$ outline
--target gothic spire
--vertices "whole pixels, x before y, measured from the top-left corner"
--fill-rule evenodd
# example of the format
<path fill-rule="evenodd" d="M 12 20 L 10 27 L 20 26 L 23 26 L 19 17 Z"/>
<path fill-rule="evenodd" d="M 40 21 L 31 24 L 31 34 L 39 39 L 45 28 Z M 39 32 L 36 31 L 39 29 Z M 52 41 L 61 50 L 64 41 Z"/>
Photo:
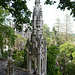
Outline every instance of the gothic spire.
<path fill-rule="evenodd" d="M 46 70 L 47 64 L 46 66 L 47 62 L 47 50 L 46 41 L 43 37 L 43 27 L 42 12 L 42 8 L 40 4 L 40 0 L 35 0 L 35 4 L 33 13 L 33 17 L 32 21 L 33 27 L 31 37 L 28 41 L 27 43 L 28 45 L 27 44 L 28 48 L 28 51 L 30 51 L 26 54 L 28 54 L 27 57 L 27 61 L 28 59 L 27 63 L 28 61 L 27 66 L 29 72 L 32 73 L 32 65 L 31 67 L 32 63 L 31 65 L 32 59 L 35 59 L 33 60 L 34 64 L 34 70 L 33 74 L 35 71 L 36 75 L 48 75 L 46 74 Z"/>
<path fill-rule="evenodd" d="M 35 0 L 35 5 L 40 4 L 40 0 Z"/>
<path fill-rule="evenodd" d="M 41 31 L 41 34 L 42 34 L 42 26 L 43 26 L 43 20 L 42 20 L 42 8 L 41 9 L 40 0 L 35 0 L 35 6 L 34 6 L 34 11 L 33 11 L 33 23 L 35 24 L 33 25 L 33 32 L 36 30 L 36 32 L 37 32 L 37 29 L 39 29 Z M 36 29 L 34 30 L 34 29 Z M 37 33 L 36 34 L 37 34 Z"/>
<path fill-rule="evenodd" d="M 42 16 L 42 12 L 40 2 L 40 0 L 35 0 L 35 5 L 34 10 L 33 14 L 34 13 L 33 15 Z"/>

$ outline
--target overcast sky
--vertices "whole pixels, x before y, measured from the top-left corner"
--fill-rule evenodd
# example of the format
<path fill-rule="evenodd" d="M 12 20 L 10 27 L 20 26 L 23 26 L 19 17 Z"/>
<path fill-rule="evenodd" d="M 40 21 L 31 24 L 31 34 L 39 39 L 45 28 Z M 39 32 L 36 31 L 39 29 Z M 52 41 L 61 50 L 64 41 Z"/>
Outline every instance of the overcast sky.
<path fill-rule="evenodd" d="M 70 13 L 68 10 L 64 11 L 59 10 L 61 9 L 57 9 L 57 4 L 51 6 L 49 5 L 44 5 L 44 1 L 46 0 L 41 0 L 42 9 L 43 13 L 43 18 L 44 24 L 47 24 L 51 30 L 52 28 L 55 23 L 57 18 L 58 18 L 62 21 L 60 22 L 63 22 L 66 14 L 70 14 Z M 33 12 L 33 8 L 35 4 L 34 5 L 35 1 L 36 0 L 29 0 L 31 1 L 28 0 L 27 3 L 29 9 Z M 72 27 L 73 33 L 75 33 L 75 21 L 73 21 L 75 19 L 71 17 L 72 21 L 72 24 L 73 28 Z"/>

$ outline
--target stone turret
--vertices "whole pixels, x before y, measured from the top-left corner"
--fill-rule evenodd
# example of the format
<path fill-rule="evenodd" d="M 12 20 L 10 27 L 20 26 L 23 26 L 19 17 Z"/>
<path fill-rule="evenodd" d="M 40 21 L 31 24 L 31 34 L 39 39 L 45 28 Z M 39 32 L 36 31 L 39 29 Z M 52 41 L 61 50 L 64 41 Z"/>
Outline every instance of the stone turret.
<path fill-rule="evenodd" d="M 42 9 L 40 4 L 40 0 L 35 0 L 35 4 L 33 14 L 32 25 L 33 23 L 33 31 L 32 29 L 31 39 L 28 39 L 27 45 L 28 47 L 28 52 L 27 56 L 28 56 L 27 60 L 29 60 L 27 62 L 28 66 L 27 64 L 28 69 L 30 72 L 30 73 L 34 74 L 35 72 L 35 75 L 47 75 L 46 71 L 47 67 L 46 69 L 47 63 L 47 50 L 46 39 L 43 38 L 43 26 L 42 13 Z M 32 60 L 33 61 L 33 65 L 34 64 L 32 68 Z M 32 73 L 32 69 L 33 67 L 34 69 Z"/>

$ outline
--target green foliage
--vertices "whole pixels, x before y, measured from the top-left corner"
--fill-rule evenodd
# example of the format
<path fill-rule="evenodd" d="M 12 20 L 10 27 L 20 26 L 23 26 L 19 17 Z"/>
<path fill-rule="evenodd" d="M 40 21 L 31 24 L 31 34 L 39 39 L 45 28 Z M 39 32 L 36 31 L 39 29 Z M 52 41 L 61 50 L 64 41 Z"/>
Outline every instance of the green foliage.
<path fill-rule="evenodd" d="M 3 57 L 6 58 L 8 57 L 7 51 L 3 52 Z"/>
<path fill-rule="evenodd" d="M 5 24 L 5 21 L 8 19 L 6 18 L 9 14 L 10 13 L 1 6 L 0 7 L 0 24 Z"/>
<path fill-rule="evenodd" d="M 15 48 L 20 49 L 24 49 L 26 41 L 26 37 L 25 39 L 22 35 L 16 34 L 17 38 L 15 40 Z"/>
<path fill-rule="evenodd" d="M 48 50 L 47 55 L 47 75 L 58 75 L 58 69 L 59 68 L 55 67 L 56 66 L 56 62 L 55 61 L 58 51 L 57 47 L 55 46 L 48 46 L 47 52 Z"/>
<path fill-rule="evenodd" d="M 26 1 L 28 0 L 11 0 L 13 1 L 9 0 L 0 0 L 0 6 L 1 6 L 6 9 L 9 10 L 9 11 L 12 15 L 14 18 L 15 25 L 18 30 L 21 31 L 22 29 L 22 25 L 25 23 L 29 23 L 31 26 L 30 15 L 31 17 L 31 12 L 28 8 L 26 3 L 28 3 Z M 70 9 L 71 11 L 71 16 L 72 14 L 74 18 L 75 16 L 75 9 L 74 5 L 75 7 L 75 2 L 70 0 L 65 1 L 67 0 L 60 0 L 58 6 L 58 8 L 62 9 L 60 10 L 65 10 L 66 7 L 69 11 Z M 57 2 L 56 0 L 45 0 L 45 4 L 50 4 L 51 5 Z M 72 9 L 73 10 L 71 10 L 71 9 Z"/>
<path fill-rule="evenodd" d="M 24 59 L 22 56 L 22 52 L 20 51 L 18 51 L 17 54 L 14 54 L 15 61 L 14 62 L 15 65 L 21 67 L 24 61 L 23 59 Z"/>
<path fill-rule="evenodd" d="M 60 10 L 65 10 L 66 7 L 68 10 L 71 10 L 71 13 L 69 14 L 73 15 L 74 18 L 75 16 L 75 6 L 74 8 L 75 4 L 75 1 L 67 0 L 59 0 L 58 6 L 58 8 L 62 9 Z M 52 5 L 58 1 L 58 0 L 57 1 L 55 0 L 46 0 L 45 3 L 45 4 L 49 4 Z"/>
<path fill-rule="evenodd" d="M 60 52 L 61 53 L 67 54 L 65 55 L 68 57 L 75 51 L 75 47 L 71 42 L 67 42 L 59 46 Z"/>
<path fill-rule="evenodd" d="M 75 59 L 75 50 L 72 54 L 74 61 Z"/>
<path fill-rule="evenodd" d="M 23 50 L 14 50 L 13 56 L 11 57 L 15 60 L 14 63 L 15 65 L 23 68 L 27 68 L 26 64 L 27 65 L 26 61 L 27 63 L 27 50 L 25 49 Z"/>
<path fill-rule="evenodd" d="M 75 44 L 74 46 L 72 42 L 67 42 L 59 46 L 59 51 L 60 51 L 58 56 L 58 60 L 60 68 L 63 67 L 63 69 L 59 69 L 64 73 L 62 74 L 67 75 L 66 72 L 66 65 L 68 65 L 69 61 L 73 61 L 74 59 L 74 55 L 73 57 L 75 50 Z"/>
<path fill-rule="evenodd" d="M 1 6 L 0 7 L 0 45 L 2 56 L 3 54 L 3 45 L 5 44 L 9 46 L 9 47 L 14 45 L 15 36 L 14 31 L 11 27 L 6 24 L 7 18 L 6 18 L 9 14 L 10 13 Z"/>
<path fill-rule="evenodd" d="M 30 20 L 31 12 L 28 8 L 26 2 L 27 4 L 26 0 L 11 0 L 13 1 L 9 0 L 0 0 L 0 6 L 4 7 L 5 9 L 9 10 L 9 11 L 12 15 L 14 18 L 15 25 L 17 29 L 21 31 L 22 29 L 22 25 L 25 23 L 29 23 L 30 25 Z"/>
<path fill-rule="evenodd" d="M 2 51 L 2 55 L 3 53 L 3 45 L 6 44 L 10 47 L 11 45 L 13 48 L 15 41 L 15 36 L 14 31 L 11 27 L 6 25 L 1 25 L 0 23 L 0 47 Z"/>
<path fill-rule="evenodd" d="M 0 7 L 0 24 L 2 24 L 5 19 L 3 15 L 3 11 L 4 12 L 1 6 Z"/>
<path fill-rule="evenodd" d="M 25 39 L 22 35 L 16 34 L 17 38 L 15 39 L 19 38 L 17 39 L 22 40 L 24 41 Z"/>
<path fill-rule="evenodd" d="M 57 42 L 58 40 L 57 36 L 57 32 L 55 28 L 56 27 L 53 27 L 51 39 L 51 45 L 53 45 L 57 46 Z"/>
<path fill-rule="evenodd" d="M 50 33 L 51 35 L 50 28 L 49 29 L 48 25 L 44 24 L 43 27 L 43 33 L 44 39 L 45 37 L 47 41 L 47 45 L 51 44 L 50 43 Z"/>
<path fill-rule="evenodd" d="M 75 75 L 75 63 L 73 62 L 69 63 L 66 65 L 66 75 L 68 74 L 69 75 Z"/>
<path fill-rule="evenodd" d="M 61 23 L 60 19 L 56 18 L 58 19 L 56 19 L 55 28 L 57 32 L 57 40 L 58 46 L 66 42 L 67 41 L 73 41 L 74 39 L 73 38 L 72 31 L 72 27 L 70 15 L 66 14 L 64 18 L 65 21 L 62 23 Z"/>
<path fill-rule="evenodd" d="M 2 38 L 8 38 L 8 41 L 10 39 L 13 43 L 12 39 L 13 41 L 15 34 L 14 36 L 14 31 L 10 26 L 4 25 L 0 25 L 0 34 Z"/>
<path fill-rule="evenodd" d="M 48 25 L 44 24 L 43 27 L 43 31 L 45 39 L 46 37 L 50 38 L 50 27 L 49 29 Z"/>
<path fill-rule="evenodd" d="M 46 0 L 45 3 L 46 4 L 50 4 L 51 5 L 55 3 L 56 3 L 56 1 L 50 0 Z"/>

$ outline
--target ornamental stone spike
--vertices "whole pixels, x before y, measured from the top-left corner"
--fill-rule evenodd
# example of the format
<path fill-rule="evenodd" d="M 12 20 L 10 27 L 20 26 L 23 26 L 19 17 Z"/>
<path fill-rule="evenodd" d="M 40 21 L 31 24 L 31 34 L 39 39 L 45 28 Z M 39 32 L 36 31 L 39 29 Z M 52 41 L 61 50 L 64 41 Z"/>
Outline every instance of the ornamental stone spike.
<path fill-rule="evenodd" d="M 27 43 L 28 48 L 27 59 L 27 64 L 28 70 L 29 70 L 31 74 L 40 75 L 47 75 L 47 70 L 46 72 L 47 68 L 47 48 L 46 41 L 47 40 L 43 39 L 43 26 L 42 13 L 42 9 L 40 4 L 40 0 L 35 0 L 35 4 L 33 13 L 33 17 L 32 21 L 33 27 L 31 36 L 31 40 L 30 38 L 28 42 L 27 41 L 28 45 Z M 34 66 L 34 72 L 32 72 L 32 66 L 31 68 L 32 62 L 33 60 Z"/>
<path fill-rule="evenodd" d="M 38 4 L 40 4 L 40 0 L 35 0 L 35 5 Z"/>
<path fill-rule="evenodd" d="M 33 21 L 32 19 L 33 23 L 33 31 L 35 34 L 38 33 L 42 34 L 42 28 L 43 24 L 42 15 L 42 11 L 40 3 L 40 0 L 35 0 L 35 5 L 33 13 Z"/>

